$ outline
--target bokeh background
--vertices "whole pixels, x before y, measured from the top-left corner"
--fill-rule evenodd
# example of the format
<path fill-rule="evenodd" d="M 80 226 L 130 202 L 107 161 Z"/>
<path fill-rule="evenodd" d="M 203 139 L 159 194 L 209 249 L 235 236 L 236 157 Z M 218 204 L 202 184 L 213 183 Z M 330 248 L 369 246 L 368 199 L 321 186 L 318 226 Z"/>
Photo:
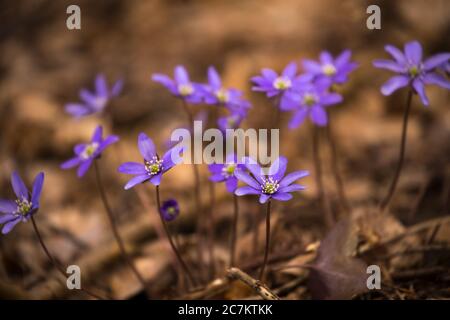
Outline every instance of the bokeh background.
<path fill-rule="evenodd" d="M 425 55 L 449 50 L 450 6 L 447 0 L 381 1 L 303 0 L 264 1 L 260 0 L 204 0 L 140 1 L 134 0 L 62 1 L 35 0 L 31 1 L 0 1 L 0 197 L 11 197 L 10 173 L 18 169 L 29 184 L 37 172 L 44 170 L 46 177 L 38 219 L 45 239 L 54 255 L 64 264 L 79 264 L 82 268 L 83 280 L 100 288 L 115 298 L 132 298 L 140 293 L 140 285 L 119 257 L 95 184 L 93 172 L 78 180 L 74 171 L 59 170 L 60 163 L 72 156 L 72 146 L 88 140 L 97 123 L 103 124 L 107 133 L 116 133 L 122 139 L 103 155 L 101 165 L 107 191 L 125 239 L 138 267 L 152 285 L 154 297 L 175 297 L 180 285 L 168 246 L 160 236 L 151 187 L 143 186 L 134 191 L 124 191 L 123 186 L 128 177 L 117 173 L 119 163 L 140 159 L 136 145 L 137 133 L 144 131 L 162 148 L 173 129 L 185 125 L 186 119 L 179 102 L 158 84 L 151 81 L 151 74 L 157 72 L 171 74 L 175 65 L 183 64 L 194 81 L 205 82 L 207 66 L 214 65 L 223 77 L 225 85 L 243 90 L 253 106 L 243 128 L 265 128 L 273 126 L 274 108 L 263 95 L 251 92 L 249 79 L 265 66 L 280 71 L 287 63 L 305 58 L 316 59 L 322 49 L 337 54 L 348 47 L 359 66 L 341 90 L 345 102 L 330 109 L 346 191 L 357 215 L 367 213 L 382 196 L 393 172 L 397 154 L 405 90 L 384 98 L 378 89 L 391 74 L 371 67 L 372 59 L 388 57 L 382 46 L 388 43 L 398 46 L 417 38 L 423 45 Z M 448 91 L 431 86 L 427 91 L 432 104 L 427 109 L 414 97 L 409 130 L 406 163 L 391 210 L 396 219 L 391 224 L 399 228 L 449 213 L 450 167 L 450 119 Z M 3 295 L 37 298 L 62 298 L 67 294 L 39 247 L 30 225 L 21 224 L 10 234 L 0 238 L 0 280 Z M 324 231 L 313 177 L 304 180 L 309 189 L 287 204 L 276 204 L 274 208 L 273 252 L 294 252 L 321 238 Z M 164 175 L 163 198 L 176 197 L 181 204 L 182 216 L 170 225 L 185 254 L 190 256 L 197 216 L 193 208 L 193 181 L 191 169 L 185 164 Z M 96 73 L 105 73 L 110 83 L 121 77 L 125 82 L 123 93 L 111 103 L 107 117 L 94 116 L 75 120 L 64 112 L 64 103 L 78 101 L 79 88 L 92 87 Z M 281 153 L 289 158 L 289 170 L 306 169 L 313 170 L 310 127 L 306 124 L 290 132 L 285 125 L 291 115 L 284 113 L 278 125 L 281 129 Z M 263 228 L 258 239 L 253 236 L 251 226 L 261 221 L 261 211 L 255 200 L 250 197 L 242 200 L 239 250 L 242 263 L 262 254 Z M 217 186 L 214 214 L 217 264 L 224 267 L 227 255 L 227 238 L 233 203 L 223 186 Z M 366 29 L 366 7 L 371 4 L 379 4 L 382 15 L 382 30 Z M 80 5 L 82 29 L 70 31 L 66 27 L 66 7 L 71 4 Z M 328 162 L 330 149 L 324 144 L 322 150 L 326 185 L 331 198 L 335 199 L 336 193 Z M 206 166 L 202 166 L 202 200 L 207 207 L 209 200 Z M 289 298 L 308 298 L 308 292 L 296 290 Z M 443 227 L 438 236 L 448 240 L 450 229 Z M 296 276 L 296 270 L 281 276 L 275 282 Z M 238 290 L 228 294 L 234 297 L 249 295 Z M 69 297 L 83 297 L 81 293 L 70 293 Z M 201 105 L 196 111 L 209 109 Z"/>

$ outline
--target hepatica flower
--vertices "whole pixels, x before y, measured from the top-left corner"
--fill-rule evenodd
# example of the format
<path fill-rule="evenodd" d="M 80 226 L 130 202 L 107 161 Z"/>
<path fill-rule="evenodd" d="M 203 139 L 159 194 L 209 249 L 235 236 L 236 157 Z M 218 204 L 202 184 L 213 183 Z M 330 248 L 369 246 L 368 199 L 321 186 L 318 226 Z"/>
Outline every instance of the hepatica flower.
<path fill-rule="evenodd" d="M 78 166 L 77 174 L 79 178 L 80 177 L 84 176 L 96 158 L 100 157 L 105 148 L 119 140 L 118 136 L 111 135 L 103 139 L 103 130 L 101 126 L 97 126 L 89 143 L 75 145 L 74 150 L 75 156 L 62 164 L 61 167 L 63 169 L 69 169 Z"/>
<path fill-rule="evenodd" d="M 189 76 L 186 70 L 183 66 L 176 66 L 174 72 L 174 79 L 172 79 L 166 75 L 157 73 L 152 75 L 152 80 L 156 82 L 160 83 L 168 89 L 171 93 L 173 95 L 184 100 L 189 103 L 196 104 L 202 102 L 202 95 L 201 86 L 197 84 L 190 81 Z"/>
<path fill-rule="evenodd" d="M 164 201 L 160 209 L 161 214 L 164 220 L 167 221 L 171 221 L 175 219 L 176 219 L 180 212 L 179 206 L 177 201 L 174 199 L 170 199 L 165 201 Z"/>
<path fill-rule="evenodd" d="M 375 67 L 389 70 L 398 74 L 387 81 L 381 88 L 382 94 L 387 96 L 402 87 L 411 86 L 420 97 L 422 102 L 426 107 L 430 104 L 424 88 L 424 84 L 434 84 L 442 87 L 446 89 L 450 89 L 450 82 L 441 75 L 436 72 L 436 68 L 440 67 L 446 63 L 450 58 L 450 53 L 442 53 L 431 56 L 423 61 L 421 44 L 417 41 L 412 41 L 405 44 L 404 48 L 404 52 L 393 46 L 389 45 L 385 45 L 385 50 L 391 55 L 394 60 L 376 60 L 372 63 Z"/>
<path fill-rule="evenodd" d="M 70 114 L 75 117 L 80 117 L 102 112 L 106 107 L 111 99 L 118 96 L 122 90 L 123 84 L 123 80 L 119 80 L 115 82 L 111 88 L 108 87 L 105 77 L 101 74 L 96 76 L 95 85 L 95 91 L 93 92 L 83 88 L 80 92 L 80 99 L 83 101 L 80 103 L 70 103 L 66 104 L 65 108 L 66 112 Z"/>
<path fill-rule="evenodd" d="M 356 62 L 350 62 L 351 56 L 351 50 L 344 50 L 340 55 L 335 58 L 328 52 L 324 51 L 320 54 L 319 61 L 309 60 L 307 59 L 303 60 L 303 66 L 305 71 L 315 77 L 319 81 L 323 81 L 329 85 L 336 84 L 341 84 L 347 81 L 349 73 L 353 71 L 357 66 Z"/>
<path fill-rule="evenodd" d="M 241 196 L 249 194 L 259 195 L 259 201 L 261 204 L 266 203 L 269 199 L 273 199 L 281 201 L 289 201 L 292 197 L 291 192 L 297 191 L 306 189 L 305 187 L 299 184 L 294 184 L 295 181 L 308 175 L 308 171 L 296 171 L 286 175 L 285 174 L 288 160 L 284 157 L 279 157 L 272 165 L 269 169 L 268 175 L 264 175 L 262 169 L 253 159 L 247 158 L 245 160 L 245 166 L 252 175 L 242 170 L 235 171 L 235 175 L 237 179 L 248 185 L 246 186 L 237 188 L 235 192 L 236 196 Z"/>
<path fill-rule="evenodd" d="M 20 222 L 27 222 L 33 214 L 37 212 L 39 208 L 39 202 L 44 180 L 44 173 L 39 173 L 34 180 L 31 195 L 20 176 L 15 171 L 11 178 L 12 185 L 14 192 L 17 197 L 15 201 L 11 200 L 6 200 L 0 199 L 0 222 L 3 226 L 2 231 L 3 234 L 7 234 Z"/>
<path fill-rule="evenodd" d="M 217 71 L 214 67 L 210 66 L 208 69 L 208 84 L 202 86 L 203 90 L 204 100 L 206 104 L 220 106 L 225 106 L 233 112 L 240 112 L 241 114 L 245 114 L 246 110 L 250 108 L 251 106 L 249 102 L 242 98 L 243 92 L 240 90 L 232 88 L 227 88 L 223 87 L 221 78 Z"/>
<path fill-rule="evenodd" d="M 264 92 L 268 98 L 277 96 L 298 88 L 303 84 L 311 80 L 312 76 L 308 74 L 299 75 L 299 76 L 296 75 L 297 69 L 296 63 L 292 62 L 288 64 L 279 76 L 274 70 L 266 68 L 262 69 L 261 75 L 250 78 L 254 85 L 252 88 L 253 91 Z"/>
<path fill-rule="evenodd" d="M 226 187 L 227 191 L 232 193 L 236 190 L 238 183 L 235 173 L 240 170 L 245 170 L 245 166 L 242 164 L 238 164 L 236 155 L 234 154 L 227 155 L 225 163 L 221 164 L 211 164 L 207 167 L 211 173 L 210 180 L 214 182 L 225 182 Z"/>
<path fill-rule="evenodd" d="M 138 184 L 148 181 L 157 187 L 160 184 L 162 175 L 182 160 L 179 155 L 182 151 L 182 147 L 177 146 L 168 150 L 161 159 L 157 154 L 155 146 L 152 140 L 144 133 L 140 133 L 138 137 L 138 148 L 143 158 L 143 163 L 131 162 L 126 162 L 119 166 L 118 171 L 121 173 L 135 175 L 124 187 L 127 190 Z"/>
<path fill-rule="evenodd" d="M 288 125 L 290 129 L 296 128 L 302 124 L 308 115 L 313 123 L 319 126 L 326 126 L 328 119 L 326 108 L 330 106 L 342 102 L 342 97 L 340 94 L 329 92 L 327 83 L 321 82 L 305 84 L 298 92 L 294 92 L 287 94 L 280 104 L 280 109 L 285 111 L 294 110 L 294 114 Z"/>
<path fill-rule="evenodd" d="M 223 117 L 220 117 L 217 122 L 218 126 L 218 127 L 222 132 L 226 132 L 227 129 L 235 129 L 239 127 L 242 121 L 245 117 L 245 116 L 240 113 L 236 112 L 235 112 Z"/>

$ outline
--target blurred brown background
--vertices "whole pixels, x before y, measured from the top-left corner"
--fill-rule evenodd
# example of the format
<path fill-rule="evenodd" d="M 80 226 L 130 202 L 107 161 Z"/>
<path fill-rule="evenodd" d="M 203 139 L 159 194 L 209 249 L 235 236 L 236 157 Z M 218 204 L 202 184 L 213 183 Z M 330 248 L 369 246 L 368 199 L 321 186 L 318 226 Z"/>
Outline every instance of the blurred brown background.
<path fill-rule="evenodd" d="M 121 162 L 139 160 L 136 142 L 138 132 L 144 131 L 162 148 L 171 131 L 186 121 L 179 104 L 164 88 L 149 79 L 155 71 L 171 75 L 175 64 L 184 64 L 194 81 L 206 82 L 206 69 L 210 64 L 217 67 L 226 85 L 242 89 L 254 105 L 243 127 L 265 128 L 271 125 L 274 110 L 262 94 L 251 93 L 249 79 L 265 66 L 280 71 L 289 61 L 305 58 L 316 59 L 320 51 L 326 49 L 336 54 L 349 47 L 359 66 L 343 89 L 344 103 L 331 109 L 347 193 L 356 208 L 362 210 L 372 205 L 380 198 L 393 170 L 396 159 L 405 91 L 399 91 L 387 98 L 382 96 L 378 89 L 391 73 L 371 67 L 372 59 L 388 57 L 382 46 L 388 43 L 399 46 L 415 38 L 422 43 L 426 55 L 449 50 L 450 6 L 447 0 L 382 1 L 302 0 L 263 1 L 259 0 L 208 0 L 139 1 L 135 0 L 59 1 L 34 0 L 30 1 L 0 1 L 0 195 L 3 199 L 12 195 L 9 179 L 11 172 L 17 168 L 29 184 L 38 171 L 45 170 L 46 178 L 39 216 L 45 236 L 53 252 L 64 263 L 79 263 L 97 285 L 111 288 L 113 296 L 126 299 L 137 292 L 140 285 L 118 259 L 91 171 L 84 179 L 77 179 L 74 171 L 61 171 L 58 164 L 70 157 L 73 145 L 88 139 L 97 123 L 105 124 L 108 133 L 118 134 L 122 140 L 107 152 L 102 160 L 102 169 L 111 201 L 139 268 L 154 282 L 156 297 L 171 296 L 174 273 L 166 244 L 154 241 L 153 194 L 142 187 L 140 192 L 124 191 L 122 187 L 128 177 L 117 173 L 116 169 Z M 450 119 L 448 91 L 431 86 L 427 90 L 432 106 L 427 109 L 414 99 L 409 135 L 406 164 L 392 209 L 404 224 L 448 213 L 450 139 Z M 0 237 L 0 281 L 19 288 L 28 289 L 36 297 L 59 297 L 63 295 L 57 284 L 48 281 L 48 264 L 37 245 L 30 225 L 19 225 L 10 235 Z M 286 228 L 288 236 L 277 241 L 276 228 L 274 238 L 281 251 L 311 243 L 321 231 L 319 213 L 313 199 L 316 191 L 313 178 L 307 178 L 308 190 L 287 205 L 276 205 L 280 229 Z M 111 82 L 120 77 L 125 79 L 124 92 L 110 105 L 111 115 L 107 120 L 96 117 L 74 120 L 64 112 L 64 103 L 77 101 L 80 87 L 92 87 L 95 75 L 102 71 Z M 176 196 L 182 207 L 182 217 L 172 225 L 181 235 L 179 240 L 188 244 L 194 227 L 190 215 L 193 182 L 190 169 L 183 165 L 163 177 L 162 197 Z M 289 157 L 289 170 L 312 169 L 309 125 L 290 132 L 285 125 L 290 115 L 283 114 L 281 152 Z M 231 204 L 223 186 L 218 186 L 217 222 L 225 226 L 230 216 Z M 371 4 L 379 4 L 382 15 L 382 30 L 366 29 L 366 7 Z M 82 29 L 70 31 L 66 28 L 66 7 L 71 4 L 80 5 Z M 240 232 L 245 233 L 258 210 L 254 200 L 242 200 L 243 220 Z M 227 230 L 218 231 L 218 252 L 226 248 Z M 411 207 L 421 191 L 425 195 L 411 218 Z M 207 184 L 203 183 L 203 201 L 208 203 Z M 248 238 L 241 250 L 253 251 Z M 329 168 L 325 166 L 326 179 L 331 179 Z M 323 156 L 326 162 L 329 151 L 324 147 Z M 204 181 L 207 176 L 206 168 L 202 167 Z M 310 233 L 300 234 L 303 227 Z M 329 182 L 331 195 L 334 184 Z"/>

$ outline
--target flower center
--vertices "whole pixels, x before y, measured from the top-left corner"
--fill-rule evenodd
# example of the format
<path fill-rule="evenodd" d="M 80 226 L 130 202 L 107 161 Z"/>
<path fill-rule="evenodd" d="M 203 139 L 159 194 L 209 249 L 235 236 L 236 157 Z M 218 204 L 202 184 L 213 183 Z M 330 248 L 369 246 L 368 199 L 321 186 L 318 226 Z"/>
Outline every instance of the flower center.
<path fill-rule="evenodd" d="M 273 83 L 274 88 L 278 90 L 285 90 L 289 89 L 292 85 L 292 83 L 290 79 L 285 77 L 279 77 L 275 79 Z"/>
<path fill-rule="evenodd" d="M 239 120 L 239 117 L 236 115 L 232 115 L 234 116 L 229 116 L 226 121 L 227 121 L 227 126 L 230 128 L 234 128 L 237 124 Z"/>
<path fill-rule="evenodd" d="M 324 64 L 322 68 L 323 73 L 327 76 L 331 76 L 335 75 L 337 71 L 334 65 L 330 64 Z"/>
<path fill-rule="evenodd" d="M 275 180 L 271 177 L 270 177 L 266 179 L 263 179 L 264 183 L 265 184 L 261 185 L 262 191 L 264 194 L 273 194 L 278 191 L 279 187 L 279 184 L 277 180 Z"/>
<path fill-rule="evenodd" d="M 148 174 L 152 176 L 158 174 L 163 168 L 163 160 L 159 160 L 155 155 L 150 161 L 145 161 L 145 168 Z"/>
<path fill-rule="evenodd" d="M 236 169 L 236 164 L 234 163 L 227 165 L 222 168 L 222 175 L 226 178 L 228 178 L 234 175 L 235 167 Z"/>
<path fill-rule="evenodd" d="M 303 97 L 303 103 L 307 106 L 311 106 L 315 104 L 316 102 L 316 97 L 312 94 L 305 94 Z"/>
<path fill-rule="evenodd" d="M 215 92 L 215 94 L 220 103 L 227 103 L 229 100 L 229 94 L 227 89 L 221 88 Z"/>
<path fill-rule="evenodd" d="M 107 101 L 107 99 L 103 97 L 96 97 L 94 101 L 94 106 L 98 109 L 103 109 L 103 108 L 105 105 Z"/>
<path fill-rule="evenodd" d="M 24 216 L 30 211 L 32 207 L 32 203 L 26 199 L 24 198 L 21 200 L 19 199 L 15 201 L 18 207 L 17 206 L 17 211 L 14 213 L 18 215 Z"/>
<path fill-rule="evenodd" d="M 420 74 L 420 70 L 417 66 L 413 66 L 409 68 L 408 71 L 411 77 L 415 77 L 419 75 Z"/>
<path fill-rule="evenodd" d="M 171 207 L 167 208 L 167 213 L 171 216 L 172 216 L 176 215 L 177 211 L 175 207 Z"/>
<path fill-rule="evenodd" d="M 93 156 L 94 154 L 97 150 L 99 146 L 100 145 L 96 142 L 93 142 L 93 143 L 86 145 L 86 146 L 84 150 L 81 154 L 81 158 L 83 159 L 87 159 Z"/>
<path fill-rule="evenodd" d="M 178 90 L 181 96 L 187 96 L 191 95 L 194 91 L 194 89 L 192 85 L 188 83 L 189 84 L 182 84 L 178 85 Z"/>

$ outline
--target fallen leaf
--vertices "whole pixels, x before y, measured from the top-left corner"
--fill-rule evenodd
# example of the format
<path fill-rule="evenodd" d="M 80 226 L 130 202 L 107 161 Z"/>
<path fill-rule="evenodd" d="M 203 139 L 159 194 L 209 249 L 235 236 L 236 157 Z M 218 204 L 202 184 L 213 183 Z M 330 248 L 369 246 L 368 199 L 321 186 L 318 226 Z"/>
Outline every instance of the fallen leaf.
<path fill-rule="evenodd" d="M 310 274 L 308 284 L 309 289 L 312 295 L 313 299 L 323 299 L 327 300 L 342 299 L 350 299 L 355 295 L 363 292 L 367 290 L 366 282 L 367 278 L 366 270 L 367 266 L 363 261 L 353 257 L 357 244 L 357 234 L 355 226 L 350 219 L 345 219 L 336 224 L 322 242 L 318 250 L 317 258 L 310 267 Z"/>

